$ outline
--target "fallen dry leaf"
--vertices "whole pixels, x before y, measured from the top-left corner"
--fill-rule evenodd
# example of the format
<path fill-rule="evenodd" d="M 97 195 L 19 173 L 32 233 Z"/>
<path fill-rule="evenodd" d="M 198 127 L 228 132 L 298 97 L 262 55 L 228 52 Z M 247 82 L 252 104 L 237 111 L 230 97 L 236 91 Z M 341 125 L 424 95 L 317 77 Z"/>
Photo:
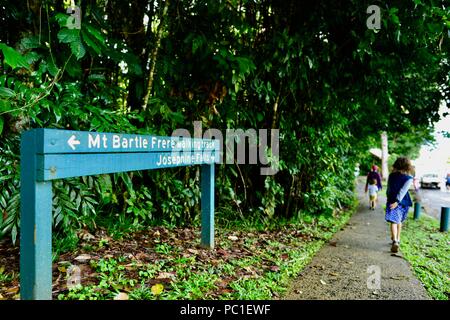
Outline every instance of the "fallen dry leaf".
<path fill-rule="evenodd" d="M 6 292 L 9 294 L 15 294 L 19 291 L 19 287 L 17 286 L 14 287 L 6 289 Z"/>
<path fill-rule="evenodd" d="M 86 254 L 82 254 L 78 256 L 73 260 L 75 260 L 81 262 L 85 262 L 89 261 L 92 257 L 91 255 Z"/>
<path fill-rule="evenodd" d="M 192 256 L 190 253 L 184 252 L 181 254 L 183 258 L 189 258 L 193 257 L 195 260 L 196 256 Z"/>
<path fill-rule="evenodd" d="M 224 288 L 226 289 L 222 289 L 221 292 L 222 293 L 231 293 L 235 290 L 228 288 Z"/>
<path fill-rule="evenodd" d="M 119 292 L 114 298 L 114 300 L 129 300 L 128 294 L 123 292 Z"/>
<path fill-rule="evenodd" d="M 157 277 L 156 279 L 169 279 L 174 280 L 176 278 L 176 274 L 173 272 L 160 272 Z"/>
<path fill-rule="evenodd" d="M 320 279 L 320 283 L 323 285 L 326 285 L 327 284 L 324 280 Z"/>
<path fill-rule="evenodd" d="M 189 248 L 186 250 L 190 253 L 197 255 L 199 254 L 198 250 Z"/>
<path fill-rule="evenodd" d="M 135 270 L 136 268 L 144 266 L 144 264 L 142 263 L 130 263 L 122 266 L 126 269 L 125 270 L 131 271 L 129 270 Z"/>
<path fill-rule="evenodd" d="M 95 235 L 94 237 L 93 235 L 89 233 L 86 233 L 81 236 L 82 240 L 89 241 L 95 239 Z"/>
<path fill-rule="evenodd" d="M 271 271 L 276 272 L 280 271 L 280 267 L 275 265 L 273 266 L 271 266 L 270 269 Z"/>
<path fill-rule="evenodd" d="M 231 235 L 232 236 L 228 236 L 228 239 L 232 241 L 237 241 L 239 238 L 237 236 Z"/>
<path fill-rule="evenodd" d="M 244 266 L 244 270 L 248 272 L 253 274 L 256 273 L 255 270 L 253 270 L 251 266 L 246 266 L 245 268 Z"/>
<path fill-rule="evenodd" d="M 215 266 L 219 265 L 222 261 L 222 260 L 213 259 L 210 261 L 211 265 Z"/>
<path fill-rule="evenodd" d="M 227 256 L 228 254 L 228 252 L 227 251 L 222 249 L 218 249 L 217 252 L 218 253 L 224 256 Z"/>
<path fill-rule="evenodd" d="M 136 254 L 136 259 L 141 260 L 146 260 L 150 258 L 151 257 L 147 254 L 142 252 L 140 252 Z"/>
<path fill-rule="evenodd" d="M 219 281 L 215 283 L 219 288 L 226 288 L 228 285 L 228 281 L 223 280 L 219 280 Z"/>

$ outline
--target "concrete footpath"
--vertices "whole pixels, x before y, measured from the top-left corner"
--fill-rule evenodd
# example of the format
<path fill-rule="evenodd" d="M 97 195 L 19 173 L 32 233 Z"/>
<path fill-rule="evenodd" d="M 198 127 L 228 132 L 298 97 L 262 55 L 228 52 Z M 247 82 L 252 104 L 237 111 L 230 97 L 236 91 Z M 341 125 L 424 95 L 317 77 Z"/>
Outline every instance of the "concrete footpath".
<path fill-rule="evenodd" d="M 296 300 L 324 300 L 361 299 L 394 300 L 404 299 L 411 300 L 430 300 L 426 291 L 414 275 L 408 262 L 402 258 L 401 245 L 399 254 L 391 254 L 390 249 L 391 240 L 388 225 L 384 220 L 383 206 L 386 200 L 384 190 L 379 193 L 379 205 L 375 211 L 369 210 L 367 196 L 364 192 L 363 186 L 360 182 L 357 187 L 358 192 L 359 204 L 357 211 L 352 217 L 346 227 L 337 233 L 331 241 L 323 247 L 299 276 L 291 285 L 283 299 Z"/>

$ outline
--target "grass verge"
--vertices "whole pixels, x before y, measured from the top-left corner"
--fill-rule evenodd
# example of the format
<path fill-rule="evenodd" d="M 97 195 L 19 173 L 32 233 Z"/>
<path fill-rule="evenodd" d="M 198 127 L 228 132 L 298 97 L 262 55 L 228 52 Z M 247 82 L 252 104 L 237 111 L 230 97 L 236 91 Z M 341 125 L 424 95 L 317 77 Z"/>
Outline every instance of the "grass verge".
<path fill-rule="evenodd" d="M 428 293 L 433 299 L 442 300 L 449 300 L 450 296 L 450 233 L 445 233 L 439 232 L 439 223 L 435 218 L 424 215 L 418 220 L 413 220 L 413 218 L 409 218 L 404 225 L 402 236 L 402 251 L 406 260 L 408 260 L 418 278 L 424 285 Z"/>

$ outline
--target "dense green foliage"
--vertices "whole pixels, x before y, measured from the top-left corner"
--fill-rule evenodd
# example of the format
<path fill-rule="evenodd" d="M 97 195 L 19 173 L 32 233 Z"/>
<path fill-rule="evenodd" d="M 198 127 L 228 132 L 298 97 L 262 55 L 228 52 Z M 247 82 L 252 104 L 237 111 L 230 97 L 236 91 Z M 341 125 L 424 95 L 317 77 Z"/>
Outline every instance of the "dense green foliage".
<path fill-rule="evenodd" d="M 68 29 L 66 9 L 70 2 L 43 0 L 18 1 L 2 0 L 0 7 L 0 135 L 0 207 L 2 214 L 0 234 L 17 234 L 18 218 L 18 135 L 27 128 L 42 127 L 168 135 L 177 127 L 192 129 L 193 121 L 201 120 L 204 128 L 279 128 L 281 137 L 279 171 L 275 176 L 260 176 L 258 165 L 220 165 L 217 177 L 218 217 L 223 223 L 235 218 L 266 223 L 281 217 L 301 217 L 305 211 L 315 214 L 328 214 L 351 203 L 351 191 L 355 165 L 382 129 L 399 136 L 408 132 L 427 132 L 438 116 L 439 103 L 443 93 L 449 99 L 449 9 L 444 0 L 376 1 L 273 1 L 267 0 L 191 1 L 187 0 L 157 1 L 138 0 L 128 1 L 75 1 L 82 9 L 81 29 Z M 198 169 L 194 167 L 151 172 L 101 176 L 61 181 L 55 184 L 54 212 L 55 226 L 65 234 L 82 227 L 94 228 L 97 222 L 107 220 L 126 221 L 135 227 L 160 220 L 173 224 L 195 222 L 198 218 Z M 366 25 L 368 4 L 378 4 L 382 10 L 382 27 L 380 31 L 369 30 Z"/>

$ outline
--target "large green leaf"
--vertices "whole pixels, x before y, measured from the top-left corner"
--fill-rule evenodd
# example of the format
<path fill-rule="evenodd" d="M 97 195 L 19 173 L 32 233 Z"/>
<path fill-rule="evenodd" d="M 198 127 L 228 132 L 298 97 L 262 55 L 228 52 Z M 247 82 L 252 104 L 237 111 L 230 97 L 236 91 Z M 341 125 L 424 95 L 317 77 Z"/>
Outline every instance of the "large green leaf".
<path fill-rule="evenodd" d="M 74 29 L 62 28 L 58 33 L 57 38 L 58 36 L 59 41 L 63 43 L 70 43 L 81 40 L 80 39 L 80 32 L 78 29 Z"/>
<path fill-rule="evenodd" d="M 0 113 L 2 113 L 11 109 L 11 105 L 9 101 L 8 100 L 4 100 L 0 99 Z"/>
<path fill-rule="evenodd" d="M 54 77 L 57 75 L 60 69 L 55 65 L 52 59 L 49 59 L 47 62 L 47 67 L 50 74 Z"/>
<path fill-rule="evenodd" d="M 88 45 L 87 46 L 94 50 L 97 55 L 101 55 L 101 49 L 100 47 L 91 36 L 91 35 L 83 30 L 82 29 L 82 34 L 84 42 Z"/>
<path fill-rule="evenodd" d="M 81 41 L 80 32 L 81 31 L 77 29 L 73 29 L 63 28 L 58 32 L 58 39 L 63 43 L 69 43 L 70 45 L 71 51 L 75 56 L 78 60 L 82 58 L 85 55 L 86 51 Z"/>
<path fill-rule="evenodd" d="M 8 46 L 6 44 L 0 43 L 0 49 L 3 53 L 4 57 L 4 62 L 8 65 L 12 67 L 14 69 L 18 67 L 22 67 L 28 69 L 29 69 L 29 66 L 26 59 L 17 51 L 15 49 Z"/>
<path fill-rule="evenodd" d="M 98 40 L 102 44 L 106 42 L 105 38 L 104 37 L 100 31 L 89 24 L 85 23 L 84 26 L 85 24 L 86 29 L 90 35 L 91 35 Z"/>
<path fill-rule="evenodd" d="M 41 43 L 40 42 L 39 37 L 34 35 L 35 36 L 29 36 L 22 39 L 20 43 L 23 48 L 26 49 L 33 49 L 41 47 Z"/>
<path fill-rule="evenodd" d="M 85 55 L 86 51 L 82 43 L 81 44 L 81 40 L 77 41 L 75 41 L 69 44 L 72 52 L 78 60 L 82 58 Z"/>
<path fill-rule="evenodd" d="M 0 87 L 0 97 L 4 97 L 9 98 L 13 97 L 17 94 L 14 91 L 8 88 L 4 87 Z"/>

